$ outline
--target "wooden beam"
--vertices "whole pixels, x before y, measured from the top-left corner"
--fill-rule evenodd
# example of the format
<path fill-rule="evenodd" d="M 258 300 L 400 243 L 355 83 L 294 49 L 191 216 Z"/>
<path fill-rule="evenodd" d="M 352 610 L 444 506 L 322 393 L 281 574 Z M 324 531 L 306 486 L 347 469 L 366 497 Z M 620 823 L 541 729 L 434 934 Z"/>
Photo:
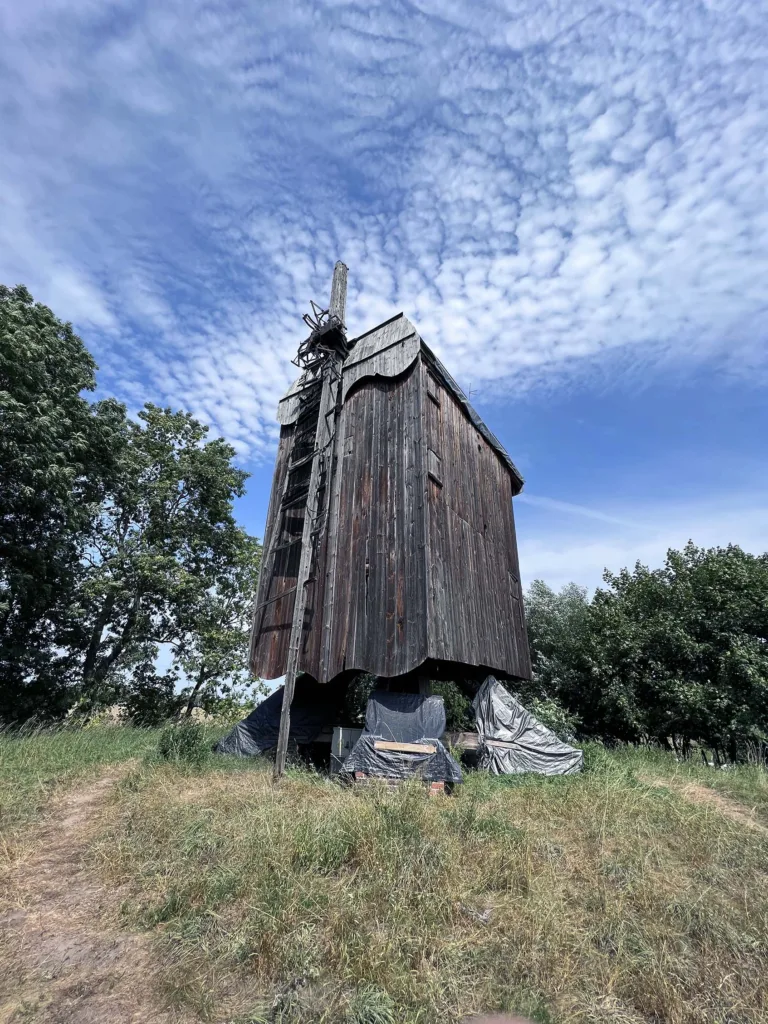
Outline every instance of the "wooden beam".
<path fill-rule="evenodd" d="M 445 732 L 442 739 L 445 744 L 451 747 L 461 747 L 468 750 L 477 750 L 480 744 L 479 738 L 476 732 L 463 731 L 465 732 Z"/>
<path fill-rule="evenodd" d="M 302 537 L 301 553 L 296 586 L 296 595 L 286 665 L 284 688 L 274 774 L 277 779 L 285 771 L 290 725 L 290 708 L 294 694 L 298 663 L 304 628 L 307 595 L 306 588 L 310 575 L 314 545 L 312 536 L 314 526 L 322 521 L 323 511 L 317 508 L 321 473 L 324 460 L 330 464 L 331 445 L 335 429 L 335 406 L 340 377 L 339 369 L 341 361 L 340 353 L 330 353 L 322 370 L 322 392 L 316 432 L 314 455 L 307 495 Z M 319 547 L 319 538 L 315 538 L 315 542 Z M 329 489 L 326 482 L 326 496 Z"/>
<path fill-rule="evenodd" d="M 328 540 L 325 569 L 324 606 L 322 610 L 322 625 L 320 655 L 320 681 L 328 681 L 332 659 L 331 643 L 336 599 L 336 576 L 338 549 L 338 529 L 339 505 L 344 457 L 342 447 L 344 440 L 339 429 L 336 433 L 330 454 L 328 475 L 326 482 L 328 497 Z"/>
<path fill-rule="evenodd" d="M 333 275 L 329 312 L 332 317 L 336 316 L 343 325 L 345 322 L 347 289 L 348 269 L 344 262 L 338 261 L 335 265 Z"/>
<path fill-rule="evenodd" d="M 435 754 L 437 748 L 432 744 L 404 742 L 400 743 L 392 741 L 374 740 L 374 749 L 381 750 L 398 752 Z"/>

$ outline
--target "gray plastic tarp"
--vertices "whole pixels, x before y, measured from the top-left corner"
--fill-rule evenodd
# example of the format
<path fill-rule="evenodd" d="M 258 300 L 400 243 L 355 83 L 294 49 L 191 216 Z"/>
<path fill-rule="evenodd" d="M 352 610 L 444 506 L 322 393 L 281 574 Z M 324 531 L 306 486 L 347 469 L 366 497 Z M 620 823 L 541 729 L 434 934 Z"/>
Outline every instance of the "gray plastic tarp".
<path fill-rule="evenodd" d="M 366 710 L 366 728 L 340 769 L 341 775 L 354 776 L 356 771 L 372 777 L 400 779 L 415 777 L 430 781 L 462 782 L 461 768 L 439 739 L 445 730 L 445 712 L 442 697 L 377 691 L 371 695 Z M 399 743 L 428 744 L 436 749 L 433 753 L 384 750 L 376 748 L 377 739 Z"/>
<path fill-rule="evenodd" d="M 473 701 L 480 749 L 478 767 L 494 774 L 519 774 L 529 772 L 547 775 L 573 774 L 583 768 L 583 752 L 561 741 L 531 714 L 494 677 L 488 676 Z"/>

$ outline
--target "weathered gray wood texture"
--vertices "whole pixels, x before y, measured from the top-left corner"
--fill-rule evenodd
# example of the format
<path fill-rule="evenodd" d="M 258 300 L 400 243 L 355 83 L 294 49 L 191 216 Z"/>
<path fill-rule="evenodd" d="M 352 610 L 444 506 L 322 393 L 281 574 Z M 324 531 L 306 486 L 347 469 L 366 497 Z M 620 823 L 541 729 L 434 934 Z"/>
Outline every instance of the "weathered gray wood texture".
<path fill-rule="evenodd" d="M 436 659 L 497 669 L 522 678 L 530 677 L 530 663 L 519 581 L 520 577 L 512 501 L 512 477 L 504 461 L 468 419 L 459 401 L 436 373 L 437 367 L 423 359 L 419 366 L 424 396 L 424 437 L 428 455 L 428 513 L 427 517 L 429 656 Z"/>
<path fill-rule="evenodd" d="M 276 678 L 284 673 L 293 612 L 300 551 L 301 531 L 296 537 L 293 544 L 280 545 L 281 525 L 280 498 L 283 493 L 288 462 L 293 445 L 294 425 L 282 427 L 279 442 L 263 544 L 263 561 L 255 600 L 251 639 L 250 661 L 255 673 L 267 679 Z"/>
<path fill-rule="evenodd" d="M 359 339 L 345 362 L 329 483 L 329 526 L 313 557 L 299 667 L 323 683 L 349 668 L 391 677 L 414 670 L 428 659 L 490 669 L 526 679 L 531 673 L 521 596 L 512 499 L 522 483 L 508 456 L 473 412 L 464 397 L 406 319 L 400 315 Z M 260 581 L 253 638 L 251 667 L 260 676 L 273 678 L 284 673 L 294 601 L 299 552 L 289 548 L 281 547 L 271 578 Z M 269 546 L 286 532 L 280 525 L 279 499 L 295 428 L 290 423 L 282 428 L 265 541 L 265 569 L 269 564 Z"/>
<path fill-rule="evenodd" d="M 344 446 L 341 464 L 337 466 L 338 486 L 335 557 L 327 572 L 333 586 L 325 610 L 329 622 L 326 679 L 346 669 L 359 668 L 383 676 L 397 676 L 417 667 L 427 658 L 426 555 L 425 485 L 421 460 L 422 428 L 417 363 L 403 377 L 394 379 L 368 378 L 350 392 L 342 408 L 339 431 Z"/>
<path fill-rule="evenodd" d="M 357 382 L 368 377 L 392 378 L 398 376 L 411 366 L 420 352 L 421 341 L 413 325 L 401 314 L 358 339 L 353 350 L 345 362 L 343 376 L 343 398 L 345 398 Z"/>

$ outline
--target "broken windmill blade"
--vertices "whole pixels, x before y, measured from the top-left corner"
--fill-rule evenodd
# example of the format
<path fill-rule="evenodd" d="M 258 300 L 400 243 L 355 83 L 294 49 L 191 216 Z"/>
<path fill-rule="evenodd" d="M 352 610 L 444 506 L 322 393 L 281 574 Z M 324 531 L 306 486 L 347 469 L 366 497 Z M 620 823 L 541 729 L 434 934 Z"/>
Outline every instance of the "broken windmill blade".
<path fill-rule="evenodd" d="M 287 473 L 281 510 L 300 509 L 303 499 L 303 512 L 294 605 L 288 649 L 279 733 L 274 772 L 276 778 L 283 774 L 286 762 L 290 727 L 290 708 L 294 693 L 306 611 L 307 588 L 322 532 L 326 523 L 325 507 L 327 503 L 330 452 L 334 437 L 337 394 L 341 378 L 340 366 L 348 351 L 344 319 L 346 304 L 347 266 L 337 261 L 334 270 L 329 309 L 322 311 L 312 302 L 312 315 L 305 315 L 304 319 L 311 329 L 310 337 L 299 347 L 298 364 L 319 377 L 314 389 L 318 394 L 305 395 L 299 415 L 299 424 L 303 420 L 303 435 L 297 436 Z M 295 445 L 300 441 L 298 452 Z"/>

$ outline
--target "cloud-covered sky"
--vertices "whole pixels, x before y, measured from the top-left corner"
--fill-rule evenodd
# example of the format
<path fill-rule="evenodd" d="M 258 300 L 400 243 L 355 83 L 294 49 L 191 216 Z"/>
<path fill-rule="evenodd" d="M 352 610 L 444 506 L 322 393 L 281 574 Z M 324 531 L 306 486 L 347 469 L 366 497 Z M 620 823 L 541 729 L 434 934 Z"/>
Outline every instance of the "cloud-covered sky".
<path fill-rule="evenodd" d="M 403 309 L 477 401 L 528 477 L 528 503 L 520 506 L 521 547 L 526 574 L 596 583 L 602 563 L 654 559 L 679 537 L 768 547 L 763 515 L 768 359 L 768 23 L 760 1 L 466 0 L 271 2 L 0 0 L 0 281 L 21 282 L 75 324 L 99 360 L 101 385 L 136 407 L 147 399 L 189 408 L 230 440 L 255 472 L 246 517 L 260 530 L 275 436 L 274 403 L 293 375 L 289 359 L 302 335 L 300 317 L 310 298 L 325 299 L 335 258 L 350 265 L 349 325 L 354 334 Z"/>

